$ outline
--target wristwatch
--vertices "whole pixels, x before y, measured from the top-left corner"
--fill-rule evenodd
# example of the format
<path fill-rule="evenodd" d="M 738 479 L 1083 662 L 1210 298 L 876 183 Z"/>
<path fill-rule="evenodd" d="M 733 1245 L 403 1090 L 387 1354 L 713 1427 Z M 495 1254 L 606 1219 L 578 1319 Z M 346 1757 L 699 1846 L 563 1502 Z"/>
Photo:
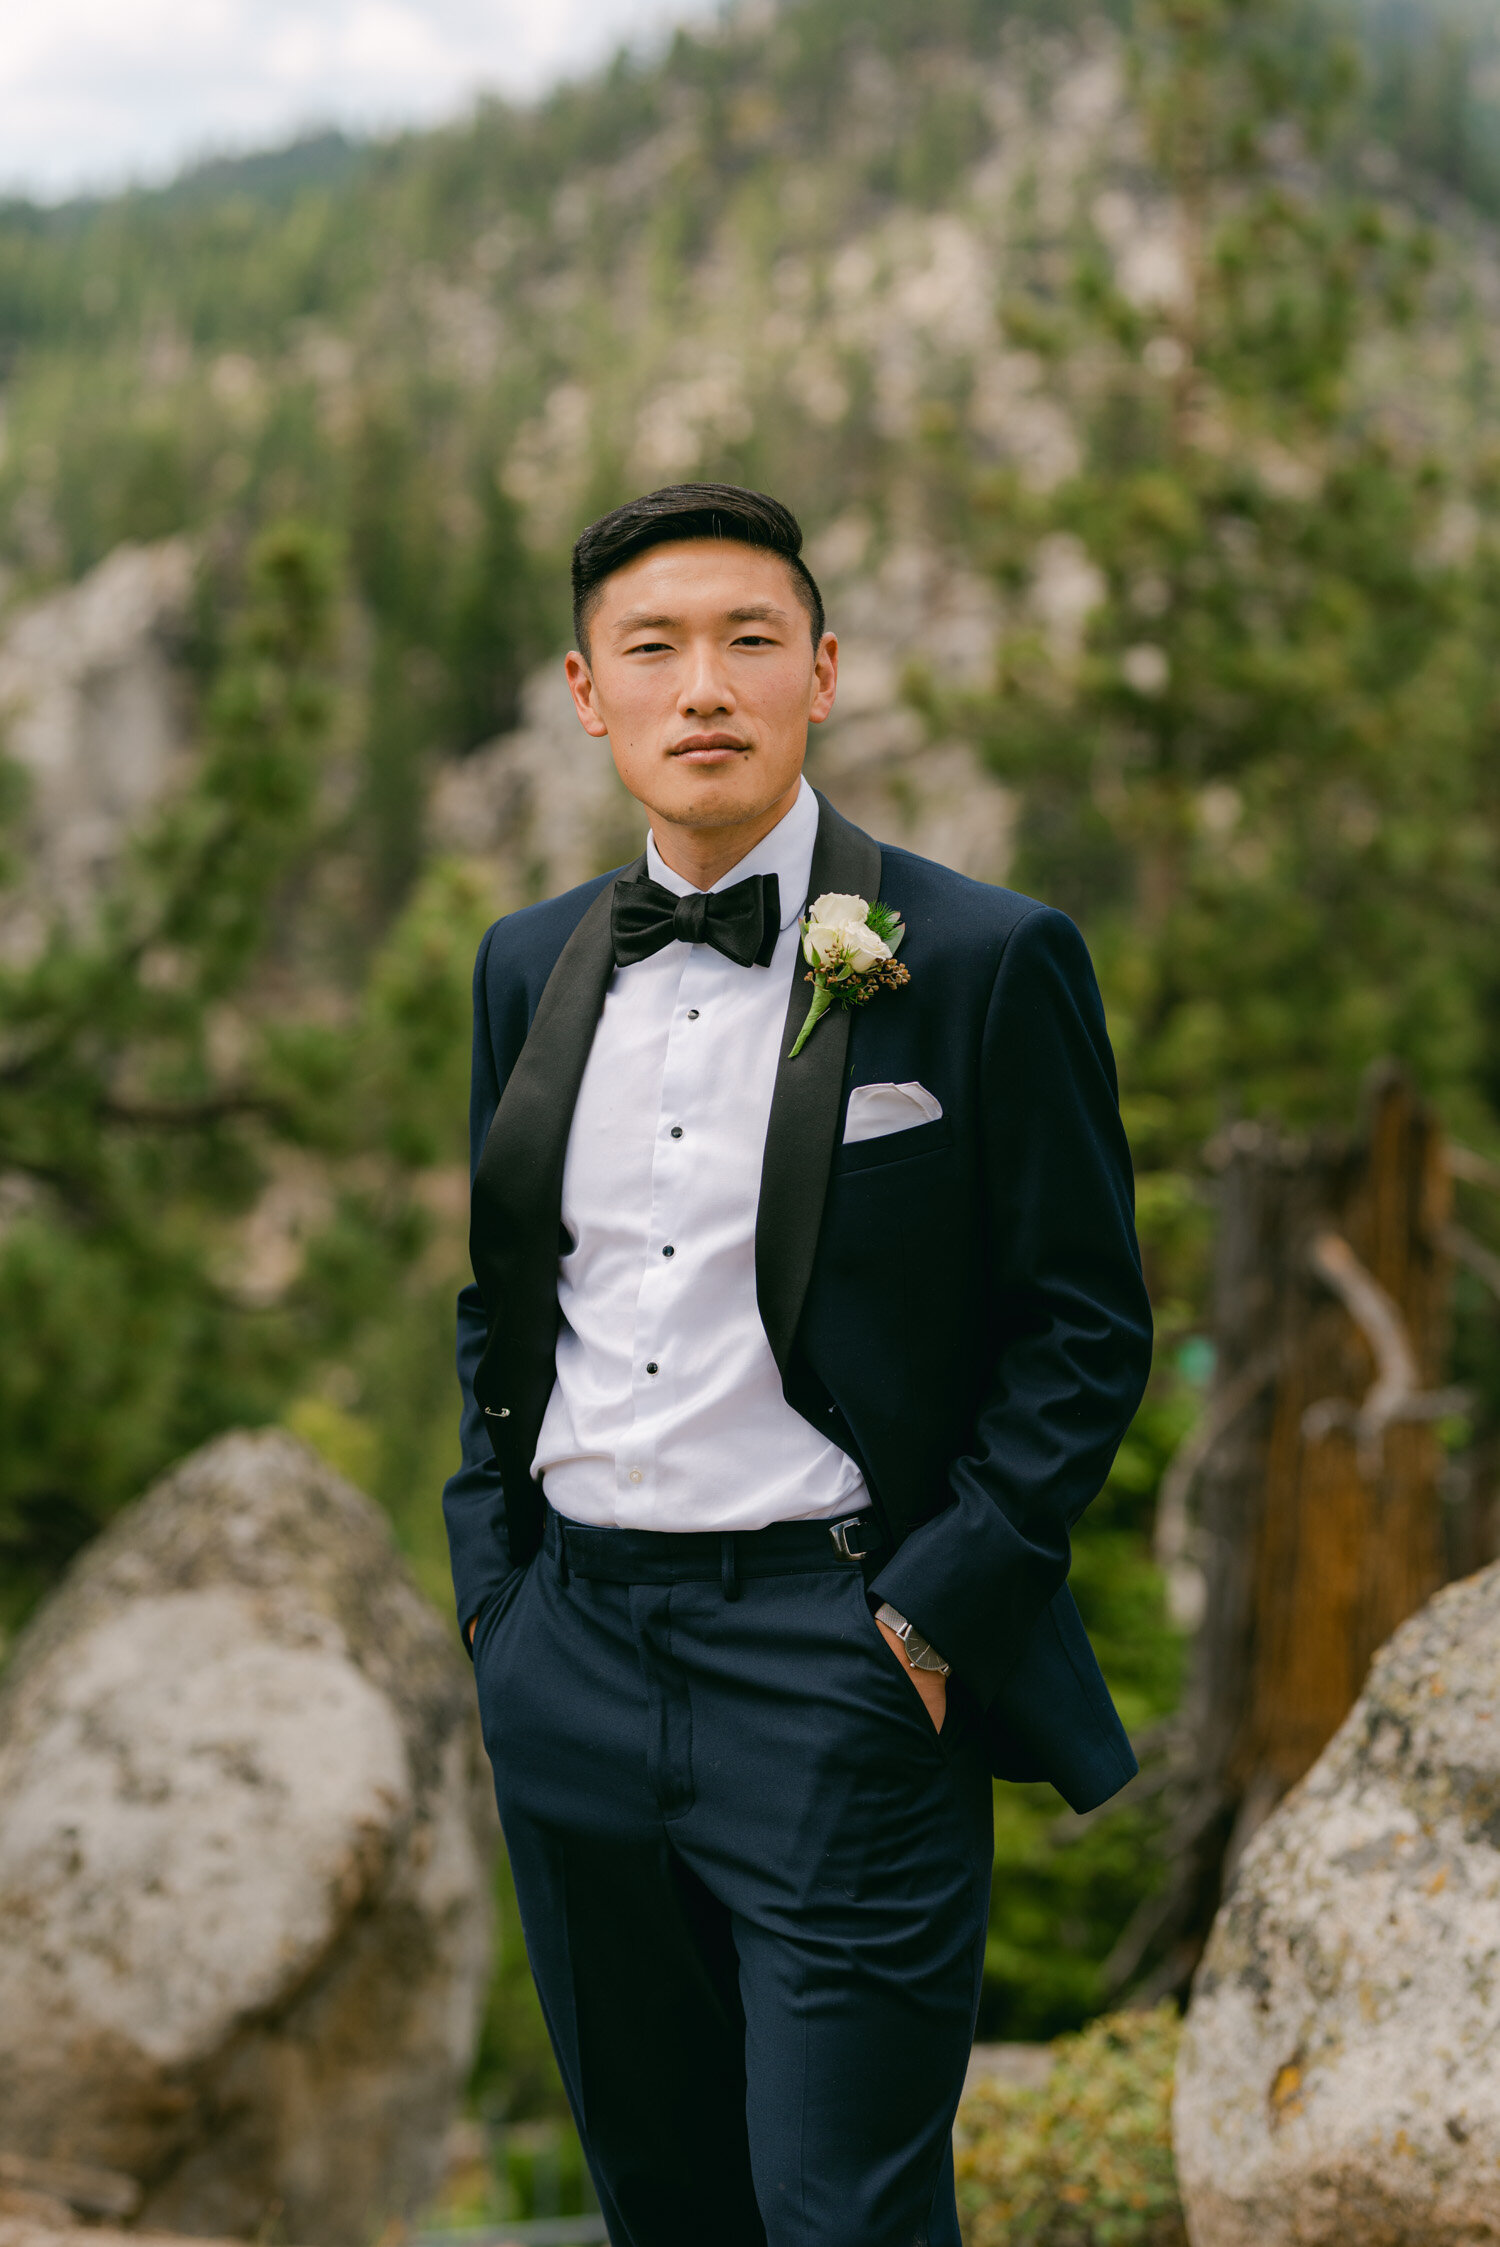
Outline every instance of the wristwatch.
<path fill-rule="evenodd" d="M 876 1621 L 889 1627 L 901 1641 L 910 1668 L 946 1676 L 950 1674 L 950 1664 L 939 1655 L 928 1639 L 889 1603 L 883 1603 L 876 1611 Z"/>

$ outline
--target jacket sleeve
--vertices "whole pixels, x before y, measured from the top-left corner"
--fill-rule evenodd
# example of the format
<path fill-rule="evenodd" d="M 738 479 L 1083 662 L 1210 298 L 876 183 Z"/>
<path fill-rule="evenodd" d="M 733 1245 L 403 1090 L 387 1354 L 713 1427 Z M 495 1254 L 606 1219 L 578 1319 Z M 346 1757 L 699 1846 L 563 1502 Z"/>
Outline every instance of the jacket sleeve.
<path fill-rule="evenodd" d="M 1040 907 L 1017 925 L 1004 947 L 985 1019 L 980 1071 L 982 1159 L 993 1352 L 969 1451 L 950 1467 L 951 1503 L 909 1535 L 871 1587 L 922 1630 L 987 1707 L 1069 1571 L 1071 1527 L 1101 1487 L 1143 1392 L 1151 1360 L 1151 1318 L 1135 1234 L 1133 1180 L 1100 994 L 1083 940 L 1066 915 Z"/>
<path fill-rule="evenodd" d="M 457 1312 L 457 1368 L 461 1397 L 461 1464 L 445 1485 L 443 1500 L 459 1623 L 467 1645 L 467 1625 L 487 1599 L 514 1573 L 508 1554 L 503 1487 L 482 1412 L 474 1397 L 473 1378 L 486 1342 L 486 1313 L 477 1286 L 471 1282 L 459 1294 Z M 472 1179 L 499 1101 L 501 1087 L 489 1026 L 487 972 L 493 927 L 481 942 L 474 972 L 474 1021 L 470 1111 L 470 1171 Z"/>

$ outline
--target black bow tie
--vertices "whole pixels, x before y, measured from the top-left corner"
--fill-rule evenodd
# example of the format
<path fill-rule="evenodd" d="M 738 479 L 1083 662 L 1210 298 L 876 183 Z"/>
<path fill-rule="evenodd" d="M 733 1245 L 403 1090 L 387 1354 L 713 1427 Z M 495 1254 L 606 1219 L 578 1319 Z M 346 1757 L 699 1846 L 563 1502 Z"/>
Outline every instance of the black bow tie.
<path fill-rule="evenodd" d="M 707 893 L 694 891 L 680 898 L 648 878 L 616 882 L 612 897 L 611 930 L 616 964 L 622 966 L 648 958 L 674 940 L 707 944 L 740 966 L 770 965 L 780 931 L 779 883 L 774 872 L 746 878 L 722 891 Z"/>

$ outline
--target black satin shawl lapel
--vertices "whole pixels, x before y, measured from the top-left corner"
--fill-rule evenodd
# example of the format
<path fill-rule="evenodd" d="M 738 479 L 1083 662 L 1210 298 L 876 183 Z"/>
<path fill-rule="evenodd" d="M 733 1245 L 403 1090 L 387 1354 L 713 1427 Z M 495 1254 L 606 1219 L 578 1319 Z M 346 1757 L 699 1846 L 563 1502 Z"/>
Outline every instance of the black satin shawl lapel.
<path fill-rule="evenodd" d="M 539 1347 L 550 1366 L 556 1336 L 556 1273 L 563 1173 L 571 1121 L 588 1056 L 614 966 L 610 922 L 613 881 L 599 892 L 566 942 L 548 978 L 525 1041 L 505 1084 L 475 1173 L 472 1199 L 471 1258 L 490 1321 L 492 1346 L 502 1321 L 508 1341 L 529 1357 Z M 644 868 L 644 858 L 618 878 L 632 878 Z"/>
<path fill-rule="evenodd" d="M 776 1361 L 783 1375 L 810 1278 L 834 1152 L 851 1024 L 850 1012 L 841 1007 L 829 1008 L 795 1061 L 787 1059 L 813 995 L 799 954 L 793 978 L 766 1137 L 756 1230 L 755 1258 L 759 1312 Z M 878 843 L 840 816 L 819 793 L 819 822 L 809 881 L 809 901 L 828 891 L 859 895 L 874 903 L 879 893 L 882 854 Z"/>

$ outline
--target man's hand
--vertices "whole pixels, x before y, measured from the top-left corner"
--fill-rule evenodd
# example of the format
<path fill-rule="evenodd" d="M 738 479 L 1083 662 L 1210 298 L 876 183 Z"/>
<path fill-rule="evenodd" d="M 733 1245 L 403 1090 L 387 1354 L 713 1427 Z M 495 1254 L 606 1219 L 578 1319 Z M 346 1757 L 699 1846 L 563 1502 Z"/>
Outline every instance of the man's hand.
<path fill-rule="evenodd" d="M 468 1645 L 472 1653 L 474 1636 L 478 1618 L 477 1613 L 468 1621 L 465 1634 Z"/>
<path fill-rule="evenodd" d="M 877 1621 L 877 1627 L 899 1662 L 902 1669 L 920 1696 L 936 1730 L 941 1732 L 946 1714 L 947 1678 L 939 1672 L 913 1669 L 908 1663 L 902 1642 L 893 1629 L 885 1623 Z"/>

